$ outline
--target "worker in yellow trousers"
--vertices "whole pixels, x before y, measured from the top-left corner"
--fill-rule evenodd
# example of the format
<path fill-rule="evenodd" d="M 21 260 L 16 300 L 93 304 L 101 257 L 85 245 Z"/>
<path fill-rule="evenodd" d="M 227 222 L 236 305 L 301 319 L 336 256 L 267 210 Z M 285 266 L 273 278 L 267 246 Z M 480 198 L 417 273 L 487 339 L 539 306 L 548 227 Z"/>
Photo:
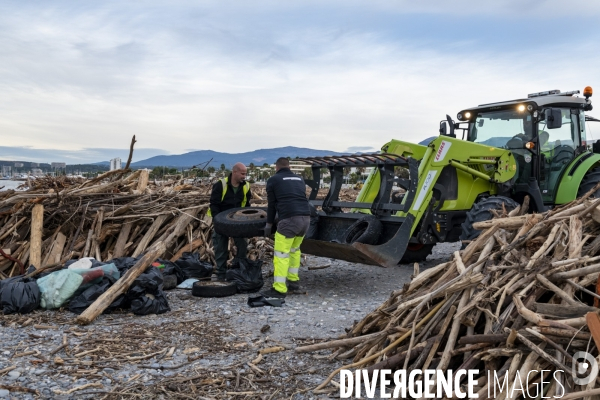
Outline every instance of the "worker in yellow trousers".
<path fill-rule="evenodd" d="M 273 287 L 261 293 L 265 298 L 284 298 L 289 290 L 299 290 L 300 246 L 310 224 L 310 211 L 306 193 L 305 183 L 301 177 L 291 172 L 288 158 L 280 157 L 276 163 L 276 174 L 267 181 L 266 189 L 268 202 L 267 221 L 265 228 L 265 236 L 270 236 L 276 212 L 279 218 L 275 235 L 274 254 L 274 280 Z"/>

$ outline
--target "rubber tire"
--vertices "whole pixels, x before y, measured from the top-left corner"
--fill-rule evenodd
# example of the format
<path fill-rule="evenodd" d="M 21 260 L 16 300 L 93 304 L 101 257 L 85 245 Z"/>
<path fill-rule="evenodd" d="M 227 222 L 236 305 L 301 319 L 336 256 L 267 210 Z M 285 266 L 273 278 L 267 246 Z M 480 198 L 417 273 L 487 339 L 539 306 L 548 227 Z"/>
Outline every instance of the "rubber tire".
<path fill-rule="evenodd" d="M 266 222 L 267 214 L 265 207 L 241 207 L 224 211 L 216 215 L 213 219 L 214 230 L 219 234 L 230 237 L 239 238 L 247 238 L 263 236 Z"/>
<path fill-rule="evenodd" d="M 588 171 L 585 175 L 580 184 L 577 195 L 578 198 L 584 195 L 595 186 L 600 182 L 600 167 L 596 167 Z M 600 188 L 591 196 L 595 198 L 600 198 Z"/>
<path fill-rule="evenodd" d="M 237 293 L 237 287 L 235 283 L 202 285 L 200 283 L 202 282 L 194 282 L 192 286 L 192 295 L 198 297 L 212 298 L 215 297 L 224 297 L 231 296 Z"/>
<path fill-rule="evenodd" d="M 417 262 L 421 262 L 426 260 L 427 256 L 431 254 L 435 244 L 423 244 L 409 243 L 406 251 L 401 259 L 400 264 L 405 264 Z M 411 251 L 411 247 L 413 248 Z"/>
<path fill-rule="evenodd" d="M 519 203 L 507 197 L 501 196 L 491 196 L 481 200 L 474 204 L 472 208 L 467 213 L 465 222 L 461 225 L 462 229 L 462 232 L 460 236 L 460 240 L 473 240 L 482 232 L 473 228 L 473 224 L 477 222 L 481 222 L 490 220 L 494 217 L 491 210 L 502 210 L 502 204 L 504 204 L 507 211 L 511 211 L 519 206 Z"/>
<path fill-rule="evenodd" d="M 379 238 L 381 234 L 383 226 L 380 220 L 372 215 L 366 215 L 355 222 L 342 234 L 342 243 L 351 244 L 357 242 L 367 244 L 375 244 Z"/>

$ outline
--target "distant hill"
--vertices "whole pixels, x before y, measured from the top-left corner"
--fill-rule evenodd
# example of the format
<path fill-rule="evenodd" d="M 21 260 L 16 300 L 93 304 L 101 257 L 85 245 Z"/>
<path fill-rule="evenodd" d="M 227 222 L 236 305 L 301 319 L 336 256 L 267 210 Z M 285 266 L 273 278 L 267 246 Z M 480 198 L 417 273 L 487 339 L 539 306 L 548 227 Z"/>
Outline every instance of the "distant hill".
<path fill-rule="evenodd" d="M 209 165 L 218 169 L 222 163 L 229 169 L 237 162 L 241 162 L 246 165 L 253 163 L 257 166 L 261 166 L 265 163 L 272 164 L 280 157 L 307 157 L 316 156 L 339 155 L 344 154 L 327 150 L 318 150 L 305 148 L 301 148 L 288 146 L 279 148 L 254 150 L 249 152 L 235 154 L 218 152 L 210 150 L 203 150 L 191 152 L 179 155 L 170 155 L 156 156 L 130 164 L 135 168 L 162 166 L 181 168 L 190 167 L 196 165 L 202 165 L 212 159 Z"/>

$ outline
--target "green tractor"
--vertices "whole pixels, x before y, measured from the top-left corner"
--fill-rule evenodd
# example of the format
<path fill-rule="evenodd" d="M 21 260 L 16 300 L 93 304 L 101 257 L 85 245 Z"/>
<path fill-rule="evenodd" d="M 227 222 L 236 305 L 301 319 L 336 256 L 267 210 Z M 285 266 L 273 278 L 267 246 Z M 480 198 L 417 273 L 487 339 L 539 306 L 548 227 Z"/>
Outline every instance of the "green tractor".
<path fill-rule="evenodd" d="M 510 212 L 529 196 L 531 212 L 540 212 L 576 199 L 600 182 L 600 144 L 589 149 L 586 140 L 586 121 L 598 121 L 584 114 L 591 109 L 592 88 L 586 87 L 583 97 L 576 96 L 580 91 L 562 92 L 556 90 L 531 94 L 527 98 L 482 105 L 458 112 L 456 123 L 449 116 L 440 123 L 440 136 L 425 145 L 393 140 L 383 146 L 380 153 L 346 156 L 312 157 L 301 159 L 312 167 L 313 179 L 305 182 L 312 188 L 309 198 L 312 208 L 311 228 L 302 245 L 302 251 L 308 254 L 388 267 L 401 263 L 424 261 L 436 243 L 473 239 L 480 233 L 473 228 L 473 223 L 493 218 L 492 210 L 503 209 Z M 344 167 L 374 167 L 354 202 L 340 201 L 339 196 L 344 178 Z M 327 168 L 331 176 L 331 184 L 325 199 L 317 200 L 322 168 Z M 404 178 L 397 177 L 398 167 L 409 171 Z M 459 131 L 463 138 L 456 138 Z"/>

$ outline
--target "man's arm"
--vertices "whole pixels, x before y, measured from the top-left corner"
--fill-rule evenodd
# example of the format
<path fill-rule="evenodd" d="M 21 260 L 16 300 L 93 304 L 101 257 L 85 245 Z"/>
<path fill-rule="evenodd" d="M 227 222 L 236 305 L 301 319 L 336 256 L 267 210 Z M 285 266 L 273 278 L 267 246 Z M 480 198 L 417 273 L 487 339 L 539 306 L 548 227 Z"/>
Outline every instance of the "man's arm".
<path fill-rule="evenodd" d="M 214 217 L 221 211 L 220 207 L 223 189 L 221 181 L 219 180 L 213 185 L 211 193 L 210 202 L 210 210 L 213 217 Z"/>
<path fill-rule="evenodd" d="M 267 182 L 266 188 L 268 204 L 267 215 L 267 224 L 273 224 L 275 218 L 276 210 L 276 198 L 274 190 L 274 183 L 272 179 L 269 179 Z"/>

